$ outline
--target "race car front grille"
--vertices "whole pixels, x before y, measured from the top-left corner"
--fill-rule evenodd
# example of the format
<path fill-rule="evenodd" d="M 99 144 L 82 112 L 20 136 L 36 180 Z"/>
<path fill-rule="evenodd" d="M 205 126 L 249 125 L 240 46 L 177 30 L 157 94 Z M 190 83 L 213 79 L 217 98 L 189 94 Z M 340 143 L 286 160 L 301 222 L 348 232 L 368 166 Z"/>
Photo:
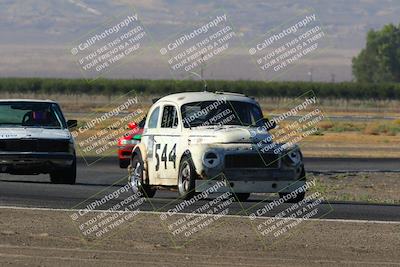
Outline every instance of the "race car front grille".
<path fill-rule="evenodd" d="M 248 154 L 228 155 L 225 156 L 225 168 L 229 169 L 246 168 L 279 168 L 279 155 L 267 153 Z"/>
<path fill-rule="evenodd" d="M 0 151 L 13 152 L 69 152 L 69 140 L 62 140 L 40 139 L 11 139 L 9 140 L 0 140 Z"/>

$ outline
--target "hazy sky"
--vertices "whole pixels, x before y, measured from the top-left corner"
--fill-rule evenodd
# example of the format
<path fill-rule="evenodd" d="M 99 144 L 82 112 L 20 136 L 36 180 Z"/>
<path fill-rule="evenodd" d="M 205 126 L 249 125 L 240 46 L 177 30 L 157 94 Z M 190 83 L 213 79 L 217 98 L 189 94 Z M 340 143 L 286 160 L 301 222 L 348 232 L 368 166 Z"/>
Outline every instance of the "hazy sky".
<path fill-rule="evenodd" d="M 351 59 L 364 46 L 366 32 L 370 29 L 378 29 L 388 23 L 399 24 L 400 1 L 390 0 L 350 0 L 320 1 L 314 0 L 286 1 L 193 1 L 164 0 L 114 1 L 84 0 L 2 0 L 0 4 L 0 76 L 84 77 L 90 80 L 97 77 L 122 78 L 178 79 L 187 78 L 191 70 L 207 79 L 305 80 L 338 81 L 351 79 Z M 79 45 L 94 37 L 104 35 L 86 49 Z M 137 17 L 124 27 L 119 24 L 129 17 Z M 183 38 L 176 48 L 170 49 L 179 38 Z M 111 30 L 116 26 L 121 28 L 118 32 Z M 78 48 L 76 56 L 71 50 Z M 218 18 L 226 16 L 217 24 Z M 208 31 L 202 30 L 205 24 Z"/>

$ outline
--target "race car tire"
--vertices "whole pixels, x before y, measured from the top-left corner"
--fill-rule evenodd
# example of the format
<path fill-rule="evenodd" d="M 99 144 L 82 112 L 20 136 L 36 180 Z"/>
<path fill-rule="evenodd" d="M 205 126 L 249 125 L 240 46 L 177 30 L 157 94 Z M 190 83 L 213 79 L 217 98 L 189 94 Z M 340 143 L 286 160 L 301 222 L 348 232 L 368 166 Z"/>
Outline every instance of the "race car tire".
<path fill-rule="evenodd" d="M 128 159 L 119 159 L 119 164 L 120 168 L 126 169 L 129 165 L 130 164 L 130 160 Z"/>
<path fill-rule="evenodd" d="M 50 173 L 50 181 L 55 184 L 71 184 L 71 185 L 76 183 L 77 168 L 76 165 L 76 158 L 74 158 L 73 163 L 70 167 L 65 168 L 61 168 L 57 170 Z"/>
<path fill-rule="evenodd" d="M 195 185 L 196 173 L 194 165 L 192 160 L 190 156 L 184 156 L 181 161 L 179 168 L 178 179 L 178 191 L 181 198 L 186 200 L 189 199 L 195 195 Z"/>
<path fill-rule="evenodd" d="M 235 201 L 243 202 L 247 200 L 250 197 L 250 193 L 235 193 L 234 198 Z"/>
<path fill-rule="evenodd" d="M 292 198 L 294 197 L 289 198 L 287 201 L 284 202 L 289 203 L 297 203 L 303 200 L 305 196 L 305 192 L 301 192 L 296 194 L 296 197 Z M 299 180 L 302 181 L 306 181 L 306 174 L 304 166 L 302 166 L 302 168 Z M 286 193 L 280 192 L 279 195 L 280 198 L 284 198 L 286 196 L 292 194 L 290 193 L 284 192 Z"/>
<path fill-rule="evenodd" d="M 137 151 L 132 158 L 130 170 L 129 168 L 129 183 L 133 183 L 132 179 L 137 179 L 136 184 L 137 190 L 141 192 L 142 193 L 144 197 L 150 198 L 154 197 L 154 196 L 156 192 L 156 188 L 149 185 L 148 183 L 149 182 L 144 180 L 144 164 L 140 151 Z"/>
<path fill-rule="evenodd" d="M 289 198 L 287 201 L 284 202 L 289 203 L 297 203 L 303 200 L 305 196 L 305 192 L 300 192 L 302 193 L 298 193 L 297 192 L 296 197 L 292 198 L 294 197 Z M 279 193 L 279 197 L 282 198 L 284 198 L 286 196 L 292 194 L 290 193 Z"/>

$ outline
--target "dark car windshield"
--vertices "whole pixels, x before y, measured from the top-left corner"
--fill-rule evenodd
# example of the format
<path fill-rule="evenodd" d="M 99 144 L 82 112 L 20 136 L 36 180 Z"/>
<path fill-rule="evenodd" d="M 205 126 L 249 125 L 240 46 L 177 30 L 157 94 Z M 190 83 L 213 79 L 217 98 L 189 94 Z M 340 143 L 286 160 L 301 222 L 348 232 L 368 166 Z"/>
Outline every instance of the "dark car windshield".
<path fill-rule="evenodd" d="M 201 102 L 195 102 L 186 104 L 181 107 L 182 118 L 184 127 L 188 128 L 189 127 L 207 126 L 216 125 L 223 125 L 262 126 L 264 125 L 262 112 L 258 106 L 252 103 L 236 101 L 203 101 Z"/>
<path fill-rule="evenodd" d="M 54 103 L 38 102 L 0 102 L 0 127 L 30 127 L 53 128 L 58 129 L 62 128 L 66 128 L 65 120 L 58 105 Z"/>

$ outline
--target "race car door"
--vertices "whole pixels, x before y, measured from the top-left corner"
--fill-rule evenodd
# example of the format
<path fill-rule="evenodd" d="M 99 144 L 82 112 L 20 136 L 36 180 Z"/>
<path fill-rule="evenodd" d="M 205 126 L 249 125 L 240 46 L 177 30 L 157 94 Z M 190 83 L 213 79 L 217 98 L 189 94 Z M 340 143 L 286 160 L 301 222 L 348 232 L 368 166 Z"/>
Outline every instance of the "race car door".
<path fill-rule="evenodd" d="M 177 175 L 179 166 L 179 162 L 177 162 L 177 157 L 176 157 L 179 144 L 181 130 L 180 128 L 181 126 L 178 117 L 177 107 L 173 104 L 163 104 L 162 111 L 159 134 L 155 135 L 154 138 L 155 147 L 154 148 L 154 168 L 157 173 L 157 177 L 165 181 L 159 181 L 165 184 L 166 180 L 170 180 L 171 184 L 177 184 Z"/>
<path fill-rule="evenodd" d="M 154 139 L 155 135 L 159 134 L 160 111 L 160 106 L 153 106 L 153 108 L 149 110 L 149 115 L 142 136 L 141 141 L 146 147 L 147 170 L 151 184 L 157 184 L 156 180 L 158 178 L 154 168 L 155 164 L 154 153 L 155 144 Z"/>

